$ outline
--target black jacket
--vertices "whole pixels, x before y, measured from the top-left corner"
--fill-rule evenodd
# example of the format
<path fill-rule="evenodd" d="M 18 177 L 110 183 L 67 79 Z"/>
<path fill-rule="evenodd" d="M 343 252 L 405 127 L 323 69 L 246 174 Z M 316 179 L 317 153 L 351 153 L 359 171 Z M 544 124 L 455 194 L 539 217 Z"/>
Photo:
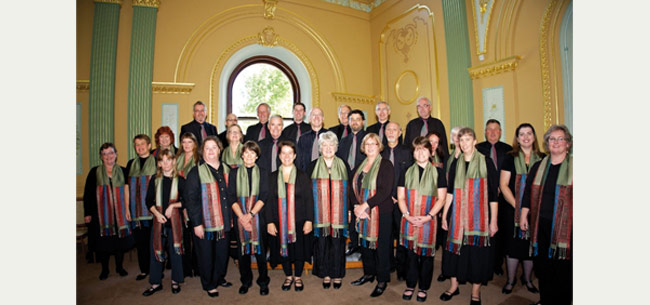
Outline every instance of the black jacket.
<path fill-rule="evenodd" d="M 506 153 L 512 150 L 512 146 L 505 143 L 499 141 L 495 144 L 495 148 L 497 156 L 497 168 L 496 168 L 499 173 L 502 167 L 503 160 L 505 159 Z M 479 143 L 475 146 L 477 150 L 491 160 L 490 149 L 491 151 L 491 144 L 486 141 Z"/>
<path fill-rule="evenodd" d="M 265 124 L 259 123 L 252 125 L 247 128 L 246 133 L 244 137 L 244 142 L 251 140 L 259 144 L 258 138 L 261 131 L 263 127 L 265 130 L 265 138 L 267 138 L 271 137 L 268 127 L 268 120 Z"/>
<path fill-rule="evenodd" d="M 200 146 L 203 140 L 201 133 L 201 124 L 194 120 L 186 124 L 181 127 L 179 138 L 186 132 L 190 132 L 195 136 Z M 217 127 L 207 122 L 204 122 L 203 125 L 207 135 L 209 136 L 211 135 L 218 136 Z"/>
<path fill-rule="evenodd" d="M 305 171 L 312 160 L 311 159 L 312 150 L 314 142 L 318 140 L 317 136 L 323 133 L 329 131 L 322 127 L 317 134 L 311 129 L 306 133 L 302 135 L 297 146 L 297 152 L 296 165 L 300 170 Z"/>
<path fill-rule="evenodd" d="M 338 150 L 336 154 L 337 156 L 347 163 L 348 159 L 348 156 L 352 146 L 354 133 L 350 133 L 348 136 L 340 140 Z M 355 161 L 353 165 L 348 164 L 351 168 L 355 168 L 366 158 L 365 154 L 361 153 L 360 149 L 362 144 L 362 141 L 366 133 L 363 129 L 356 134 L 357 139 Z"/>
<path fill-rule="evenodd" d="M 444 153 L 444 160 L 449 154 L 449 147 L 445 128 L 443 123 L 437 118 L 429 117 L 427 120 L 428 130 L 428 134 L 434 131 L 439 134 L 441 138 L 439 143 Z M 410 146 L 413 140 L 418 136 L 420 136 L 420 132 L 424 123 L 422 118 L 418 117 L 410 121 L 407 125 L 404 140 L 404 145 Z"/>
<path fill-rule="evenodd" d="M 297 139 L 296 139 L 298 130 L 299 128 L 301 132 L 301 136 L 311 130 L 311 125 L 304 122 L 301 122 L 299 125 L 294 122 L 283 129 L 282 133 L 282 137 L 287 140 L 295 143 L 296 145 Z"/>

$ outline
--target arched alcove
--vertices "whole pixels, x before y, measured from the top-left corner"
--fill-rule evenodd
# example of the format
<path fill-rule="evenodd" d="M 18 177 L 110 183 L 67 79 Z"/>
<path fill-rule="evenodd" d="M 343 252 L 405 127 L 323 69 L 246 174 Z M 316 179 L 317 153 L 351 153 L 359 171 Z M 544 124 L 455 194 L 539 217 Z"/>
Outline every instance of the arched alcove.
<path fill-rule="evenodd" d="M 563 17 L 560 32 L 560 43 L 559 41 L 561 58 L 562 76 L 562 84 L 564 115 L 564 123 L 572 132 L 573 122 L 572 118 L 573 112 L 573 99 L 572 101 L 573 85 L 572 79 L 573 73 L 573 59 L 572 54 L 573 50 L 572 3 L 570 1 Z"/>

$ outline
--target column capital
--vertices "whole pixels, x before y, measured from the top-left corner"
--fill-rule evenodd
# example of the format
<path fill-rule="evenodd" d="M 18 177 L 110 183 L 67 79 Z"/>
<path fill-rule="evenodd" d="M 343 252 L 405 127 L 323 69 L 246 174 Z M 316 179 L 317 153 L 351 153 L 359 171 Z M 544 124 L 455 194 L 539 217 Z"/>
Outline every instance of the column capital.
<path fill-rule="evenodd" d="M 124 0 L 94 0 L 95 3 L 108 3 L 117 4 L 121 6 L 123 1 Z"/>
<path fill-rule="evenodd" d="M 140 6 L 149 7 L 158 8 L 160 4 L 160 0 L 133 0 L 132 3 L 133 6 Z"/>

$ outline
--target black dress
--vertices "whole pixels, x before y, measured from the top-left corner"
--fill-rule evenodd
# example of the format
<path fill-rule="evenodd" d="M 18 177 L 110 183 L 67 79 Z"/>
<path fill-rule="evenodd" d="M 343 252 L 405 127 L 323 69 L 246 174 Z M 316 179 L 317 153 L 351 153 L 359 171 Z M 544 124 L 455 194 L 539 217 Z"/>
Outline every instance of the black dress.
<path fill-rule="evenodd" d="M 442 267 L 442 272 L 447 277 L 456 277 L 460 283 L 468 282 L 478 284 L 485 284 L 492 279 L 493 274 L 494 252 L 492 246 L 481 247 L 470 245 L 462 245 L 459 256 L 445 249 L 443 250 Z M 499 177 L 494 165 L 490 159 L 486 157 L 488 193 L 488 202 L 497 202 L 498 198 L 498 185 Z M 454 160 L 450 168 L 448 178 L 448 193 L 453 194 L 455 186 L 454 181 L 456 173 L 457 162 L 466 162 L 465 170 L 469 162 L 463 160 L 463 154 L 459 158 Z M 492 209 L 488 209 L 489 215 Z M 454 200 L 451 205 L 456 204 Z M 447 216 L 454 216 L 449 214 Z"/>
<path fill-rule="evenodd" d="M 93 236 L 94 244 L 94 250 L 98 253 L 114 254 L 126 252 L 134 246 L 134 240 L 132 234 L 120 239 L 117 235 L 113 236 L 100 236 L 99 232 L 99 228 L 96 193 L 97 187 L 96 171 L 100 167 L 98 166 L 91 169 L 87 177 L 85 186 L 83 199 L 84 201 L 84 216 L 91 216 L 91 221 L 88 225 L 89 235 Z M 120 167 L 124 174 L 124 178 L 127 179 L 127 173 L 126 168 Z M 128 202 L 124 203 L 128 206 Z M 117 226 L 115 230 L 117 233 Z M 127 181 L 125 181 L 126 186 Z"/>
<path fill-rule="evenodd" d="M 295 214 L 296 236 L 296 243 L 288 243 L 288 260 L 291 262 L 301 261 L 311 263 L 311 254 L 312 240 L 313 232 L 305 235 L 303 231 L 303 226 L 306 221 L 311 221 L 313 224 L 313 198 L 311 185 L 311 181 L 306 173 L 296 167 L 295 196 Z M 280 167 L 278 170 L 270 174 L 268 181 L 269 185 L 268 206 L 264 207 L 267 223 L 274 223 L 278 231 L 276 236 L 269 236 L 270 262 L 273 268 L 283 260 L 280 252 L 281 244 L 279 230 L 278 187 L 277 182 L 278 176 L 281 172 Z"/>

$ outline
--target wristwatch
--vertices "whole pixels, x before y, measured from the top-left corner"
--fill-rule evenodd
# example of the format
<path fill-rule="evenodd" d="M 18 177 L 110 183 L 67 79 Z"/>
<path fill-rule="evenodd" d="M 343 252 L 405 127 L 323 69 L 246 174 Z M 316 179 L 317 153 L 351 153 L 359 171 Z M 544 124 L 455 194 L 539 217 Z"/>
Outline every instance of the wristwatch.
<path fill-rule="evenodd" d="M 402 213 L 402 216 L 403 218 L 410 215 L 411 214 L 407 211 L 408 212 Z"/>
<path fill-rule="evenodd" d="M 255 217 L 255 213 L 251 211 L 251 212 L 248 213 L 253 217 Z"/>

